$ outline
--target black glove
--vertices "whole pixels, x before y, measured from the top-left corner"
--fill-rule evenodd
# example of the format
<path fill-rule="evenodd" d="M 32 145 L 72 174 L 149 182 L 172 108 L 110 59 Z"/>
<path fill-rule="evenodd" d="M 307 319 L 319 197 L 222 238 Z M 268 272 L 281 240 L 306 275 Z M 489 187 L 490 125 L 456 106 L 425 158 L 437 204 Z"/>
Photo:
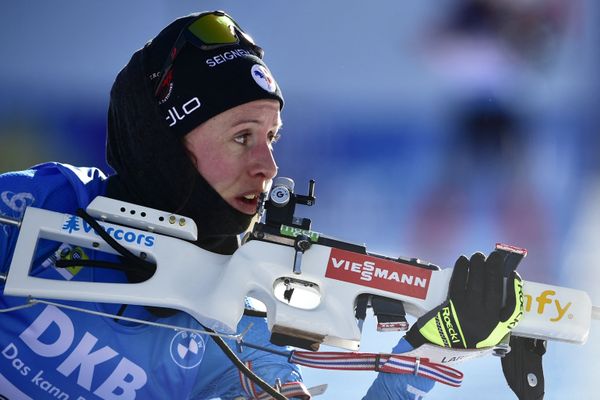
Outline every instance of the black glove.
<path fill-rule="evenodd" d="M 463 255 L 456 262 L 450 282 L 448 297 L 444 303 L 420 317 L 407 333 L 405 337 L 412 346 L 416 348 L 426 343 L 455 348 L 482 348 L 496 345 L 514 328 L 523 314 L 523 304 L 522 281 L 516 272 L 512 271 L 506 281 L 506 301 L 503 307 L 504 267 L 506 255 L 494 250 L 487 259 L 480 253 L 472 254 L 470 261 Z"/>

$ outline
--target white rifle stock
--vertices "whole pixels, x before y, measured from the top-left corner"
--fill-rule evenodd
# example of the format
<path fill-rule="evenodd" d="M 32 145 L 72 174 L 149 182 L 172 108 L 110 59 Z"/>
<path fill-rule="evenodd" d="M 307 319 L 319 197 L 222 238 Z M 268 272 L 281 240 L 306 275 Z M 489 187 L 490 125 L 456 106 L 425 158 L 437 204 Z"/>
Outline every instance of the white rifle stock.
<path fill-rule="evenodd" d="M 292 229 L 297 238 L 254 230 L 253 240 L 246 241 L 231 257 L 211 253 L 183 240 L 157 233 L 162 230 L 150 225 L 151 232 L 100 221 L 101 226 L 124 247 L 156 264 L 156 271 L 150 279 L 140 283 L 105 283 L 50 280 L 29 275 L 38 240 L 47 239 L 114 254 L 118 254 L 77 216 L 30 207 L 25 211 L 3 294 L 16 296 L 166 307 L 184 311 L 206 326 L 223 333 L 235 333 L 237 324 L 243 314 L 245 296 L 251 296 L 266 304 L 269 330 L 311 344 L 321 343 L 357 351 L 360 344 L 361 330 L 354 314 L 358 297 L 365 294 L 401 301 L 407 313 L 417 317 L 440 304 L 446 299 L 452 268 L 437 270 L 420 267 L 418 262 L 392 259 L 328 245 L 344 242 L 310 239 L 311 231 Z M 583 344 L 587 339 L 593 312 L 598 313 L 586 292 L 578 290 L 533 282 L 524 282 L 525 315 L 512 333 L 518 336 Z M 157 211 L 100 197 L 95 200 L 113 209 L 136 207 L 151 214 Z M 106 219 L 110 214 L 96 211 L 97 218 Z M 299 237 L 310 242 L 304 249 Z M 128 224 L 142 227 L 146 225 L 132 222 Z M 128 220 L 116 218 L 123 224 Z"/>

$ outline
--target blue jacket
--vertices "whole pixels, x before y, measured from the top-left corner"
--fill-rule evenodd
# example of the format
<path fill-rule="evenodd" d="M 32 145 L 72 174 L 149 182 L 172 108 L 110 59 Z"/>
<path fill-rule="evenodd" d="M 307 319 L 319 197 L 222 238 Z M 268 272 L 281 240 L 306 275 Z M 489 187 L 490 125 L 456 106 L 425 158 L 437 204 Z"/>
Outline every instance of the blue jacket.
<path fill-rule="evenodd" d="M 145 325 L 134 324 L 38 303 L 32 307 L 0 314 L 0 395 L 12 400 L 25 399 L 164 399 L 257 398 L 260 391 L 246 380 L 209 337 Z M 55 211 L 73 214 L 77 208 L 85 208 L 93 198 L 106 191 L 106 179 L 100 170 L 93 168 L 77 168 L 64 164 L 46 163 L 21 172 L 0 175 L 0 214 L 12 218 L 21 218 L 26 207 L 31 205 Z M 49 279 L 126 282 L 122 271 L 88 267 L 56 268 L 53 263 L 58 259 L 108 258 L 112 256 L 62 243 L 40 240 L 31 274 Z M 290 397 L 308 398 L 308 392 L 302 383 L 299 368 L 280 356 L 246 348 L 237 355 L 270 384 L 281 381 Z M 434 385 L 431 381 L 413 376 L 380 374 L 365 398 L 370 399 L 417 399 Z M 124 310 L 126 316 L 197 329 L 203 329 L 194 319 L 182 312 L 162 319 L 150 314 L 144 307 L 129 306 Z M 0 225 L 0 273 L 7 274 L 18 233 L 16 227 Z M 252 321 L 253 325 L 246 338 L 249 342 L 275 347 L 269 343 L 269 333 L 264 318 L 244 317 L 240 323 L 239 332 Z M 115 314 L 121 305 L 59 301 L 65 304 Z M 0 310 L 23 304 L 26 299 L 2 295 L 4 284 L 0 281 Z M 407 344 L 401 342 L 399 349 Z"/>

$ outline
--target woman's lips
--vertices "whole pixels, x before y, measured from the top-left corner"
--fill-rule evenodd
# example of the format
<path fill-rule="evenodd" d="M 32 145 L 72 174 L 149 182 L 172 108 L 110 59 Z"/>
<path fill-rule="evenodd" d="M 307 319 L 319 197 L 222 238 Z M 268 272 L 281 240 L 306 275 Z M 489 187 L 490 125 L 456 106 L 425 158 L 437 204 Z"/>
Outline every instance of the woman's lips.
<path fill-rule="evenodd" d="M 255 214 L 257 209 L 258 202 L 260 197 L 260 193 L 248 193 L 243 195 L 239 196 L 234 199 L 234 206 L 237 210 L 247 214 Z"/>

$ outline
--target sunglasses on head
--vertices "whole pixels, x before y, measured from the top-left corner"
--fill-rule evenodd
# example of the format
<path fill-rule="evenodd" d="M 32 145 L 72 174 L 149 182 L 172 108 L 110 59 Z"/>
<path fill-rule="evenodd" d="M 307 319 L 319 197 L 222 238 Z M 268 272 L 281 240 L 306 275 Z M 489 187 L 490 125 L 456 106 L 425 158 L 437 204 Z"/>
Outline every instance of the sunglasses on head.
<path fill-rule="evenodd" d="M 212 50 L 223 46 L 234 45 L 242 43 L 252 48 L 260 58 L 263 58 L 264 53 L 262 49 L 254 43 L 252 37 L 245 33 L 237 23 L 232 18 L 222 11 L 216 11 L 208 13 L 204 13 L 195 18 L 187 27 L 183 29 L 172 47 L 160 73 L 160 78 L 155 88 L 155 96 L 158 96 L 167 77 L 170 73 L 175 60 L 187 42 L 203 50 Z"/>

